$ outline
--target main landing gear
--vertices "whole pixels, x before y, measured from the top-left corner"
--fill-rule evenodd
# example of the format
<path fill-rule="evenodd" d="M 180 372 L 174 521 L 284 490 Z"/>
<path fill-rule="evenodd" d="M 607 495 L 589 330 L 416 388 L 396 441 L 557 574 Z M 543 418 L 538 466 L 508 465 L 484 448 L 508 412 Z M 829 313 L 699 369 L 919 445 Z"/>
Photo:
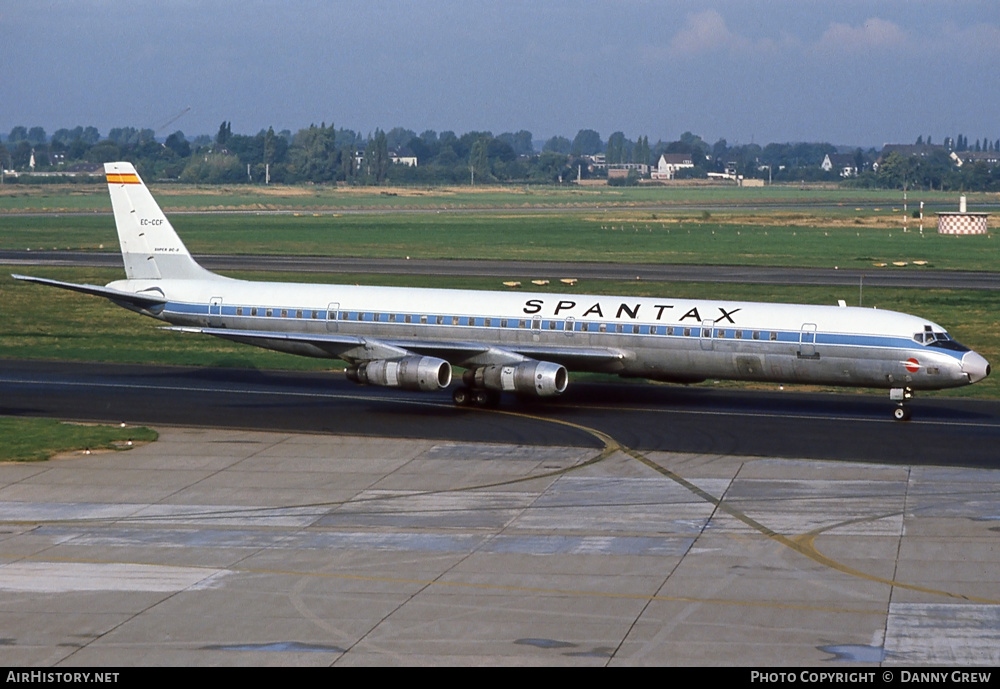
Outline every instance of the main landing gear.
<path fill-rule="evenodd" d="M 893 418 L 898 421 L 907 421 L 911 419 L 912 410 L 906 404 L 913 396 L 913 390 L 908 387 L 903 388 L 890 388 L 890 400 L 898 402 L 893 412 Z"/>
<path fill-rule="evenodd" d="M 484 408 L 494 408 L 499 405 L 500 397 L 500 391 L 481 388 L 471 388 L 464 386 L 459 386 L 454 390 L 452 395 L 454 403 L 458 406 L 468 406 Z"/>

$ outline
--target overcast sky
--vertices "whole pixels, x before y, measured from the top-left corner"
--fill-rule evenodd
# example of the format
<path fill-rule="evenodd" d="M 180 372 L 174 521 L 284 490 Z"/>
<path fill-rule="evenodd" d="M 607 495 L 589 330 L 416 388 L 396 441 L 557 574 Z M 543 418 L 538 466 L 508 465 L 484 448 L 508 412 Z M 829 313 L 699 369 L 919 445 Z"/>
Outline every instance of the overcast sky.
<path fill-rule="evenodd" d="M 555 134 L 572 138 L 580 128 L 596 129 L 603 138 L 620 129 L 627 137 L 672 140 L 688 129 L 711 143 L 725 137 L 729 143 L 811 141 L 876 147 L 888 142 L 912 143 L 919 134 L 941 143 L 945 135 L 1000 138 L 1000 3 L 996 0 L 529 0 L 328 1 L 324 0 L 0 0 L 0 130 L 6 135 L 14 125 L 43 126 L 49 134 L 62 127 L 95 125 L 104 136 L 114 126 L 158 129 L 189 105 L 192 110 L 157 133 L 215 134 L 222 120 L 231 121 L 233 133 L 253 134 L 265 127 L 294 130 L 323 121 L 363 132 L 402 126 L 416 131 L 529 130 L 539 142 Z"/>

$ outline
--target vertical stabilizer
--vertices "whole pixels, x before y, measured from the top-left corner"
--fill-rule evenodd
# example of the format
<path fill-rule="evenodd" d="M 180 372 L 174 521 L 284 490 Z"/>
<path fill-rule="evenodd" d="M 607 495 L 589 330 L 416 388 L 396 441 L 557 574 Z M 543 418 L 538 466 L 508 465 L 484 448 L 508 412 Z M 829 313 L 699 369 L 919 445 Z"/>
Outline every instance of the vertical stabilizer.
<path fill-rule="evenodd" d="M 132 165 L 126 162 L 105 163 L 105 170 L 127 278 L 131 280 L 188 279 L 204 278 L 214 276 L 195 262 Z"/>

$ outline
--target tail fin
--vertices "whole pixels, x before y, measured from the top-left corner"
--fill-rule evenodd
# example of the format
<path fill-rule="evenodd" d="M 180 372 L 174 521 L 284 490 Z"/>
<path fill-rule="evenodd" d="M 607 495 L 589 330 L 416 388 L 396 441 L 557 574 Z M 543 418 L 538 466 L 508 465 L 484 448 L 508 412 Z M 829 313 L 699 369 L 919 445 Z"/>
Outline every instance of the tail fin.
<path fill-rule="evenodd" d="M 186 279 L 210 278 L 215 276 L 195 262 L 132 165 L 126 162 L 105 163 L 105 170 L 127 278 L 131 280 Z"/>

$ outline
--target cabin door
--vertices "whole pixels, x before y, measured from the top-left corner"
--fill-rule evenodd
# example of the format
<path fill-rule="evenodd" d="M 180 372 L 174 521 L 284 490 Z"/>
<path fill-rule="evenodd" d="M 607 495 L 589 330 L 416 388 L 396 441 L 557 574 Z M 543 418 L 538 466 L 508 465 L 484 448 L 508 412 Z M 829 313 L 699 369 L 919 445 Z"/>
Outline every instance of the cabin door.
<path fill-rule="evenodd" d="M 710 351 L 714 349 L 714 330 L 715 320 L 704 320 L 702 324 L 700 336 L 701 350 Z"/>
<path fill-rule="evenodd" d="M 327 332 L 337 332 L 338 328 L 339 310 L 339 303 L 335 303 L 328 304 L 326 323 L 327 321 Z"/>
<path fill-rule="evenodd" d="M 810 323 L 806 323 L 801 326 L 798 355 L 801 358 L 818 358 L 816 352 L 816 334 L 817 328 L 816 324 Z"/>
<path fill-rule="evenodd" d="M 222 327 L 222 297 L 214 297 L 210 299 L 209 310 L 209 327 Z"/>

